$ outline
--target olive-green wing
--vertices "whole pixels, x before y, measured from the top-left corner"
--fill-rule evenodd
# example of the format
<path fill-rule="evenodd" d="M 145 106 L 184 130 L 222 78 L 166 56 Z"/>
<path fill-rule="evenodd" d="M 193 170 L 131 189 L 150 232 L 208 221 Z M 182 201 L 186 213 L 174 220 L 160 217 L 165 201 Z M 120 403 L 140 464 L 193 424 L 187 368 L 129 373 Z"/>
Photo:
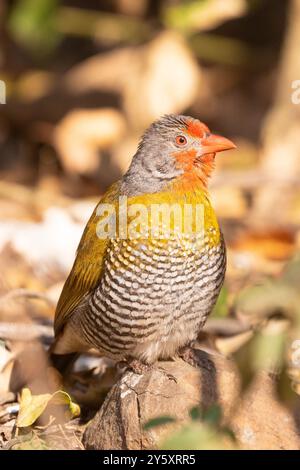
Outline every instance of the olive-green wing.
<path fill-rule="evenodd" d="M 99 282 L 103 266 L 104 257 L 110 238 L 104 239 L 99 238 L 96 232 L 99 219 L 97 215 L 97 209 L 100 203 L 116 203 L 119 193 L 120 182 L 113 184 L 97 205 L 85 229 L 78 247 L 75 261 L 71 271 L 65 283 L 56 308 L 54 323 L 55 336 L 59 334 L 66 323 L 71 316 L 74 310 L 80 303 L 84 296 L 95 288 Z"/>

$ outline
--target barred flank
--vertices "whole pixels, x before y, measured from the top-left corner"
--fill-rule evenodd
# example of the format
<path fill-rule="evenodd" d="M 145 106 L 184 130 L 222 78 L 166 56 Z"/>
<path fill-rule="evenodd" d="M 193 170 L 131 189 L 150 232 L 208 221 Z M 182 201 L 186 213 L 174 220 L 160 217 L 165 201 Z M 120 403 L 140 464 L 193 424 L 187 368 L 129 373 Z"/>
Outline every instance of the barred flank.
<path fill-rule="evenodd" d="M 143 345 L 153 342 L 164 345 L 165 350 L 167 342 L 172 342 L 172 332 L 181 331 L 184 327 L 195 339 L 215 303 L 224 280 L 226 261 L 225 245 L 222 236 L 218 244 L 212 244 L 210 238 L 215 235 L 213 230 L 201 243 L 200 249 L 185 251 L 184 241 L 176 239 L 164 240 L 151 239 L 143 240 L 113 240 L 108 248 L 104 265 L 104 272 L 99 285 L 89 299 L 88 307 L 81 319 L 82 330 L 86 340 L 105 354 L 117 359 L 129 356 L 138 348 L 142 349 Z M 156 350 L 159 356 L 159 345 Z"/>

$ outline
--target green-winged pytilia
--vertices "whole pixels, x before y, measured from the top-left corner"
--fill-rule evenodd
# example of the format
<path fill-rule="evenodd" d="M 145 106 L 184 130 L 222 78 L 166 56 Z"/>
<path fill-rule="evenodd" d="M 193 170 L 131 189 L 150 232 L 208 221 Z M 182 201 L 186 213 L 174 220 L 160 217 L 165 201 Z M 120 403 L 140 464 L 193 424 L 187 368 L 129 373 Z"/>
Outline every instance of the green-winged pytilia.
<path fill-rule="evenodd" d="M 207 182 L 214 168 L 215 154 L 236 147 L 229 139 L 211 133 L 207 126 L 198 120 L 182 115 L 167 115 L 152 124 L 145 132 L 126 174 L 108 190 L 99 203 L 86 226 L 78 248 L 76 259 L 62 291 L 55 314 L 55 342 L 50 351 L 56 356 L 96 349 L 102 355 L 116 360 L 129 362 L 136 371 L 143 365 L 151 365 L 160 359 L 171 358 L 183 352 L 197 337 L 216 302 L 224 279 L 226 264 L 226 253 L 224 240 L 208 195 Z M 111 207 L 116 209 L 116 216 L 112 213 L 108 219 L 113 229 L 109 236 L 101 234 L 101 207 Z M 174 207 L 183 209 L 188 206 L 187 228 L 177 223 Z M 171 207 L 169 218 L 157 217 L 152 209 L 162 206 L 166 209 Z M 127 222 L 120 208 L 121 202 L 127 204 Z M 134 224 L 135 208 L 140 208 L 138 224 Z M 196 212 L 202 221 L 202 226 L 194 216 Z"/>

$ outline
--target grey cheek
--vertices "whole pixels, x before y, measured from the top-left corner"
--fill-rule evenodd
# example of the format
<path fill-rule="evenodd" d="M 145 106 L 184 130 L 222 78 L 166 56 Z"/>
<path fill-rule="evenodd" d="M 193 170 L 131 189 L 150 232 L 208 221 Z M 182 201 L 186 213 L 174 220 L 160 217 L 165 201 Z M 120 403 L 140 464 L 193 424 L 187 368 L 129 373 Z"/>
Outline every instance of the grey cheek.
<path fill-rule="evenodd" d="M 169 172 L 171 166 L 169 161 L 164 161 L 162 162 L 158 162 L 158 164 L 156 166 L 156 171 L 157 171 L 162 174 L 165 174 Z"/>

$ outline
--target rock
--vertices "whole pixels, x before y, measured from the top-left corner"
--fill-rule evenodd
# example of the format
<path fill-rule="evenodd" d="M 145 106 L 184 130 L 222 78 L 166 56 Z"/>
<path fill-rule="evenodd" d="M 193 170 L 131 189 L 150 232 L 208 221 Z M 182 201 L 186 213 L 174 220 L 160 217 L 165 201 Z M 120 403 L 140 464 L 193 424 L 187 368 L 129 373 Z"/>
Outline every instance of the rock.
<path fill-rule="evenodd" d="M 275 380 L 266 372 L 259 373 L 248 389 L 241 395 L 239 375 L 233 362 L 219 355 L 210 355 L 197 349 L 199 368 L 193 367 L 179 359 L 173 362 L 161 362 L 158 366 L 142 375 L 138 375 L 130 371 L 126 372 L 117 384 L 112 388 L 100 410 L 88 425 L 83 437 L 83 443 L 86 449 L 106 449 L 125 450 L 154 449 L 173 432 L 181 428 L 183 424 L 188 422 L 189 409 L 197 405 L 205 409 L 214 404 L 220 405 L 223 413 L 223 423 L 233 431 L 237 440 L 236 447 L 243 449 L 300 449 L 300 436 L 291 413 L 277 399 L 275 389 Z M 144 424 L 151 419 L 163 416 L 175 417 L 177 421 L 144 430 Z"/>
<path fill-rule="evenodd" d="M 172 362 L 160 362 L 159 366 L 141 376 L 129 371 L 122 378 L 111 390 L 100 410 L 87 428 L 83 440 L 84 446 L 88 449 L 152 449 L 157 447 L 159 441 L 187 420 L 189 411 L 193 407 L 200 404 L 205 408 L 216 403 L 221 405 L 225 417 L 229 416 L 239 395 L 239 379 L 233 363 L 220 356 L 210 356 L 202 351 L 198 351 L 199 363 L 199 368 L 193 367 L 180 360 Z M 146 431 L 142 426 L 151 419 L 161 416 L 176 417 L 177 422 L 156 427 Z"/>
<path fill-rule="evenodd" d="M 252 383 L 241 400 L 231 421 L 232 428 L 240 444 L 243 449 L 260 450 L 285 450 L 300 449 L 300 435 L 295 423 L 292 413 L 279 402 L 276 394 L 274 378 L 266 372 L 261 372 Z"/>

